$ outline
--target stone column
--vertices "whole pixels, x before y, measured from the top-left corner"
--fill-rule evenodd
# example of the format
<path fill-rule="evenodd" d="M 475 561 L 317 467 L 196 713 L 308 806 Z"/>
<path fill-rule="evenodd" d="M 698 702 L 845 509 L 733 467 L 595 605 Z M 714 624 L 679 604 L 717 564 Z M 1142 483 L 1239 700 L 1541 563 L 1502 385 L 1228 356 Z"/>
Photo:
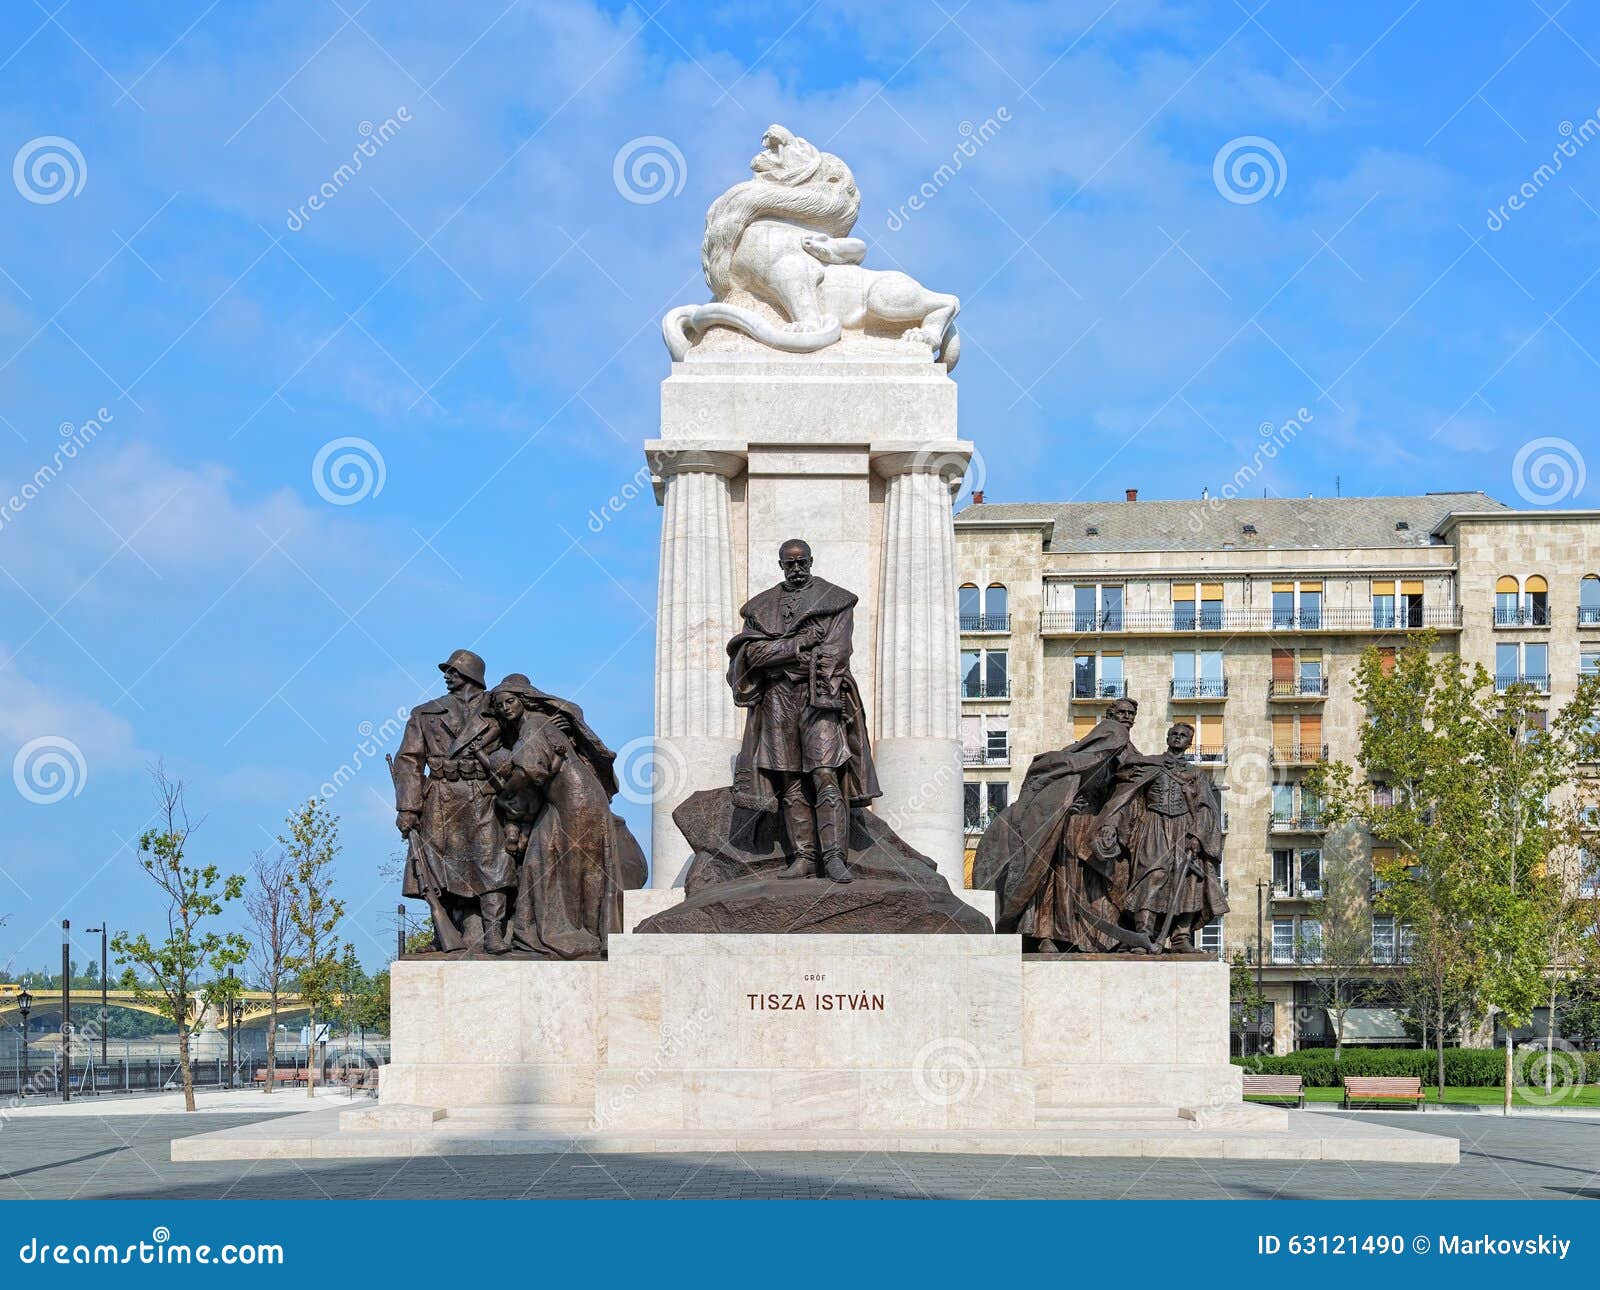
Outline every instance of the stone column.
<path fill-rule="evenodd" d="M 930 858 L 955 889 L 963 887 L 962 778 L 959 732 L 957 587 L 951 498 L 970 458 L 970 444 L 884 453 L 873 458 L 874 471 L 886 480 L 884 543 L 878 625 L 877 712 L 873 743 L 883 795 L 875 807 L 907 843 Z"/>
<path fill-rule="evenodd" d="M 667 447 L 659 443 L 647 447 L 647 458 L 660 486 L 663 514 L 659 579 L 656 664 L 656 735 L 652 800 L 651 886 L 672 887 L 689 858 L 690 848 L 671 819 L 672 810 L 695 791 L 729 785 L 741 730 L 726 679 L 726 643 L 736 632 L 735 568 L 729 481 L 744 470 L 745 458 L 740 453 Z"/>

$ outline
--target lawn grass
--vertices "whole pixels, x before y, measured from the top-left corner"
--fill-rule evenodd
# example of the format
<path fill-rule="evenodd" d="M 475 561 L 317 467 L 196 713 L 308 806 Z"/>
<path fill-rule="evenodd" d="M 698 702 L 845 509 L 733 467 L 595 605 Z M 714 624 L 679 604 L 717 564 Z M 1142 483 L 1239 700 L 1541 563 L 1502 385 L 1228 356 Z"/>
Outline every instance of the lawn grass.
<path fill-rule="evenodd" d="M 1587 1085 L 1574 1089 L 1568 1089 L 1553 1101 L 1546 1101 L 1541 1089 L 1514 1088 L 1514 1105 L 1538 1107 L 1600 1107 L 1600 1085 Z M 1469 1087 L 1445 1086 L 1443 1105 L 1477 1105 L 1500 1106 L 1503 1101 L 1503 1089 L 1496 1087 Z M 1342 1087 L 1319 1087 L 1305 1086 L 1306 1102 L 1343 1103 Z M 1427 1101 L 1436 1104 L 1440 1103 L 1435 1086 L 1423 1085 Z M 1374 1109 L 1383 1104 L 1357 1102 L 1362 1109 Z M 1248 1098 L 1245 1100 L 1272 1102 L 1273 1099 Z M 1403 1107 L 1408 1104 L 1396 1102 L 1391 1105 Z"/>

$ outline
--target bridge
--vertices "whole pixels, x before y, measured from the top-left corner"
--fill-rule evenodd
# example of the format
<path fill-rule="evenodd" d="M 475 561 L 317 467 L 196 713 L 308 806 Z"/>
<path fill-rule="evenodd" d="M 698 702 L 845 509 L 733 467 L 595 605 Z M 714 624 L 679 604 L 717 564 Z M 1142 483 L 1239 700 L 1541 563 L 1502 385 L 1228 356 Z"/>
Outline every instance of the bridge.
<path fill-rule="evenodd" d="M 26 987 L 16 983 L 0 983 L 0 1019 L 18 1011 L 18 998 L 25 988 L 32 997 L 32 1011 L 37 1013 L 60 1012 L 62 995 L 60 988 Z M 239 997 L 244 1006 L 241 1025 L 246 1026 L 265 1021 L 271 1016 L 270 996 L 266 991 L 239 991 Z M 125 989 L 110 989 L 106 996 L 107 1006 L 159 1016 L 166 1016 L 163 1009 L 140 998 L 136 992 Z M 100 1006 L 101 994 L 99 988 L 85 987 L 72 990 L 73 1017 L 81 1020 L 94 1016 Z M 298 993 L 280 992 L 278 1014 L 279 1020 L 306 1014 L 310 1007 Z M 208 1019 L 214 1026 L 218 1018 L 209 1015 Z M 335 995 L 335 1006 L 343 1000 Z"/>

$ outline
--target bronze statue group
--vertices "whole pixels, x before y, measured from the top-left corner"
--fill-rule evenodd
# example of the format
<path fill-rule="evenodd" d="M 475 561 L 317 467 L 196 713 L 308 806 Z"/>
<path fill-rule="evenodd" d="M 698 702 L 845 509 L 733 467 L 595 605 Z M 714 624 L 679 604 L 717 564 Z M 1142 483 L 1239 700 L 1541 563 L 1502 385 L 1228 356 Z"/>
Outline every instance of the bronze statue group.
<path fill-rule="evenodd" d="M 408 842 L 403 894 L 429 902 L 436 954 L 603 958 L 608 933 L 621 930 L 622 891 L 644 885 L 647 865 L 634 837 L 609 806 L 618 789 L 612 753 L 586 723 L 580 709 L 514 674 L 486 690 L 484 661 L 461 649 L 440 665 L 448 693 L 413 709 L 392 768 L 399 830 Z M 785 879 L 822 879 L 831 890 L 853 883 L 871 848 L 919 862 L 889 873 L 916 879 L 916 901 L 862 895 L 837 914 L 848 930 L 988 930 L 990 923 L 951 897 L 930 861 L 912 851 L 887 828 L 862 824 L 862 856 L 852 852 L 852 824 L 880 793 L 858 686 L 850 670 L 855 594 L 812 575 L 812 552 L 804 540 L 790 539 L 778 550 L 782 580 L 741 607 L 742 629 L 728 644 L 728 682 L 748 721 L 731 788 L 698 794 L 673 814 L 687 838 L 715 819 L 714 834 L 697 842 L 688 888 L 751 875 L 767 863 L 738 814 L 779 821 L 773 854 Z M 1033 953 L 1193 953 L 1202 928 L 1228 910 L 1221 883 L 1221 809 L 1211 774 L 1188 759 L 1195 729 L 1181 722 L 1170 727 L 1164 753 L 1146 757 L 1130 741 L 1138 704 L 1124 697 L 1083 739 L 1033 759 L 1016 800 L 996 818 L 978 844 L 973 885 L 996 892 L 995 932 L 1020 934 Z M 683 926 L 733 930 L 801 929 L 782 907 L 793 903 L 770 892 L 712 916 L 686 903 Z M 827 896 L 804 895 L 813 925 L 828 923 Z M 662 930 L 660 914 L 640 930 Z"/>

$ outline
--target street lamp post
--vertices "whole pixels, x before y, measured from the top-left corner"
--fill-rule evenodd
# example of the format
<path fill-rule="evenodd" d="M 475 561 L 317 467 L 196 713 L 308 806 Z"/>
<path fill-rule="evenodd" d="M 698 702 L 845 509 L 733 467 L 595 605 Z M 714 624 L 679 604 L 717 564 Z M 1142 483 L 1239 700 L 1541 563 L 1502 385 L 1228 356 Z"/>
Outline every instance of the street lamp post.
<path fill-rule="evenodd" d="M 239 1045 L 238 1033 L 241 1026 L 244 1012 L 244 1005 L 241 999 L 235 999 L 230 1003 L 231 1024 L 231 1031 L 233 1038 L 233 1045 L 236 1056 Z M 229 1086 L 232 1087 L 237 1071 L 236 1064 L 230 1063 L 230 1069 Z"/>
<path fill-rule="evenodd" d="M 405 955 L 407 914 L 405 903 L 397 905 L 397 960 Z"/>
<path fill-rule="evenodd" d="M 228 981 L 227 992 L 222 1000 L 223 1018 L 227 1035 L 227 1075 L 225 1087 L 231 1090 L 233 1086 L 235 1058 L 234 994 L 235 973 L 231 965 L 228 970 Z"/>
<path fill-rule="evenodd" d="M 84 930 L 90 933 L 99 933 L 101 940 L 101 1004 L 99 1018 L 101 1057 L 101 1064 L 108 1066 L 108 923 L 103 919 L 99 928 L 92 927 Z"/>
<path fill-rule="evenodd" d="M 71 989 L 70 932 L 70 920 L 62 919 L 62 954 L 61 987 L 62 1008 L 60 1032 L 61 1044 L 61 1101 L 70 1102 Z"/>
<path fill-rule="evenodd" d="M 25 1095 L 29 1079 L 28 1019 L 32 1004 L 32 995 L 24 988 L 18 996 L 17 1001 L 22 1023 L 22 1087 L 19 1091 L 19 1096 Z"/>

